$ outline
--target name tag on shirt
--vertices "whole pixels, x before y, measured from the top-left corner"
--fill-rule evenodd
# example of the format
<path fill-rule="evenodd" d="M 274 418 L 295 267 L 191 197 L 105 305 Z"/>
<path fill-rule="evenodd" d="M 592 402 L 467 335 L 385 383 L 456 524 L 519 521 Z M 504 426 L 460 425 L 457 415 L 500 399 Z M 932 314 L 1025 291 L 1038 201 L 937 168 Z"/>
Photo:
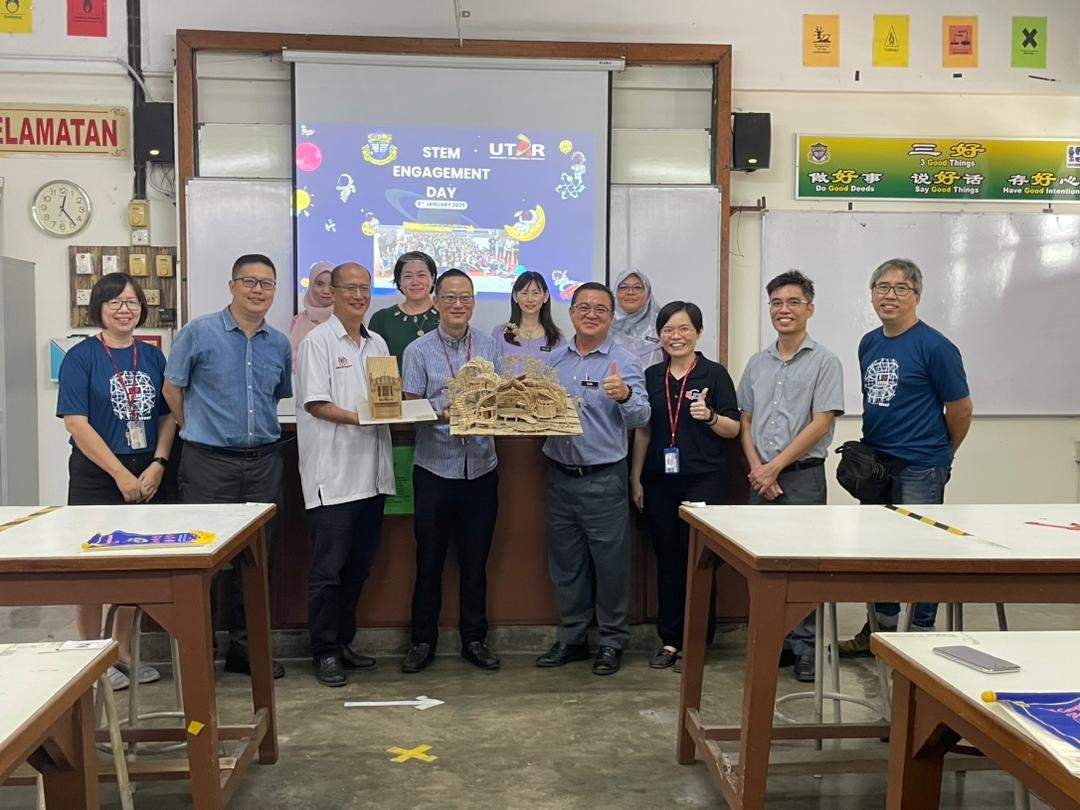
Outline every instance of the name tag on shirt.
<path fill-rule="evenodd" d="M 147 445 L 147 439 L 145 425 L 140 421 L 128 421 L 126 433 L 128 442 L 131 449 L 136 450 L 146 449 Z"/>
<path fill-rule="evenodd" d="M 647 335 L 643 337 L 647 341 L 655 343 L 659 343 L 659 338 L 657 337 Z"/>
<path fill-rule="evenodd" d="M 599 387 L 599 381 L 587 379 L 580 380 L 580 386 L 587 388 L 592 388 L 594 389 Z"/>
<path fill-rule="evenodd" d="M 544 346 L 539 347 L 539 351 L 544 352 L 549 352 L 551 351 L 551 347 L 546 345 Z"/>
<path fill-rule="evenodd" d="M 675 447 L 668 447 L 663 449 L 664 467 L 665 474 L 678 474 L 680 470 L 679 448 Z"/>

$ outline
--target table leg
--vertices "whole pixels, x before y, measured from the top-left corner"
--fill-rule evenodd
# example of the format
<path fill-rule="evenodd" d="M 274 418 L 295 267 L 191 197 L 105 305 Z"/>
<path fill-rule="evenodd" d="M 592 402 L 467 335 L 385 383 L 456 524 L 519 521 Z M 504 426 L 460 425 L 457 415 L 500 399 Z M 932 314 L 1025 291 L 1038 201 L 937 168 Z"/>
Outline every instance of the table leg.
<path fill-rule="evenodd" d="M 767 780 L 778 670 L 777 661 L 787 629 L 806 616 L 810 605 L 791 610 L 786 603 L 786 578 L 762 575 L 749 582 L 750 603 L 748 621 L 747 660 L 745 673 L 738 773 L 741 778 L 739 786 L 744 810 L 756 810 L 763 807 Z M 797 618 L 790 618 L 789 613 L 793 616 L 801 610 Z"/>
<path fill-rule="evenodd" d="M 54 727 L 52 736 L 29 758 L 29 762 L 42 774 L 46 806 L 76 810 L 97 810 L 100 806 L 97 757 L 94 740 L 95 720 L 92 692 L 88 690 Z"/>
<path fill-rule="evenodd" d="M 184 710 L 187 733 L 186 737 L 193 803 L 196 808 L 217 809 L 223 807 L 218 752 L 219 742 L 213 655 L 213 640 L 209 604 L 211 579 L 208 573 L 194 572 L 174 575 L 172 581 L 174 603 L 170 608 L 166 628 L 177 642 L 180 654 Z M 155 608 L 147 607 L 152 616 L 158 612 Z"/>
<path fill-rule="evenodd" d="M 917 688 L 906 678 L 894 670 L 887 795 L 886 810 L 923 810 L 939 807 L 944 756 L 959 739 L 959 735 L 941 723 L 926 700 L 920 701 Z"/>
<path fill-rule="evenodd" d="M 677 736 L 677 761 L 681 764 L 691 764 L 695 757 L 695 744 L 686 727 L 686 710 L 700 708 L 704 667 L 709 606 L 712 590 L 714 555 L 702 542 L 700 532 L 691 525 L 689 541 L 687 596 L 685 614 L 683 648 L 682 652 L 683 670 L 681 681 Z"/>
<path fill-rule="evenodd" d="M 267 709 L 268 727 L 259 747 L 259 761 L 263 764 L 274 764 L 278 758 L 278 741 L 276 731 L 276 714 L 272 667 L 267 556 L 266 552 L 264 527 L 238 560 L 243 567 L 241 574 L 246 617 L 254 710 Z"/>

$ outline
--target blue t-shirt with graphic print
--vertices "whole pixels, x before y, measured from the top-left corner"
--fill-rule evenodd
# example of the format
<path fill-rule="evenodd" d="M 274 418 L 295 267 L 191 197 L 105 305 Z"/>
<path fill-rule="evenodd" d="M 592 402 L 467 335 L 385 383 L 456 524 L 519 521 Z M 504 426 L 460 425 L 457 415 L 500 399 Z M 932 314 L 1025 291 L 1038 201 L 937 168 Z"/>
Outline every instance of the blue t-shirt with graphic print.
<path fill-rule="evenodd" d="M 161 351 L 148 343 L 137 341 L 137 368 L 135 368 L 135 345 L 125 348 L 111 348 L 112 362 L 99 337 L 93 336 L 78 343 L 66 353 L 60 369 L 57 408 L 57 416 L 78 415 L 87 417 L 91 426 L 117 456 L 153 451 L 157 443 L 159 418 L 170 412 L 161 394 L 166 359 Z M 128 421 L 142 421 L 146 435 L 147 447 L 141 450 L 132 449 L 127 434 Z M 118 378 L 113 362 L 124 379 Z"/>
<path fill-rule="evenodd" d="M 952 463 L 953 451 L 944 416 L 944 403 L 962 399 L 970 395 L 961 355 L 956 346 L 935 329 L 920 321 L 897 337 L 887 337 L 881 327 L 865 335 L 858 346 L 863 398 L 863 441 L 873 448 L 918 466 L 947 466 Z"/>

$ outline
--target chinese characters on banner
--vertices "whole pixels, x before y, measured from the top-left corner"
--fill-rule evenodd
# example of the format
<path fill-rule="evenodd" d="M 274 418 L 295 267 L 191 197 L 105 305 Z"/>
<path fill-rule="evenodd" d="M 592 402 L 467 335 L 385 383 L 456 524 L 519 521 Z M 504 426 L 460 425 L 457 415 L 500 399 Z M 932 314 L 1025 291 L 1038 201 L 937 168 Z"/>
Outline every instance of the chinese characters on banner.
<path fill-rule="evenodd" d="M 924 137 L 855 137 L 800 134 L 797 138 L 796 199 L 846 199 L 1023 202 L 1080 202 L 1080 141 Z"/>
<path fill-rule="evenodd" d="M 107 37 L 107 0 L 67 0 L 67 36 Z"/>
<path fill-rule="evenodd" d="M 942 16 L 942 67 L 955 68 L 967 67 L 974 68 L 978 66 L 978 18 L 974 16 Z"/>
<path fill-rule="evenodd" d="M 873 42 L 873 54 L 872 65 L 878 67 L 908 67 L 909 41 L 909 17 L 905 15 L 874 15 Z"/>
<path fill-rule="evenodd" d="M 0 7 L 0 33 L 31 34 L 33 29 L 33 21 L 32 0 L 2 0 Z"/>
<path fill-rule="evenodd" d="M 839 15 L 819 15 L 803 14 L 803 66 L 808 67 L 839 67 L 839 45 L 840 23 Z"/>
<path fill-rule="evenodd" d="M 1011 66 L 1015 68 L 1033 68 L 1044 69 L 1046 65 L 1048 17 L 1025 17 L 1013 16 L 1012 21 L 1011 58 Z"/>

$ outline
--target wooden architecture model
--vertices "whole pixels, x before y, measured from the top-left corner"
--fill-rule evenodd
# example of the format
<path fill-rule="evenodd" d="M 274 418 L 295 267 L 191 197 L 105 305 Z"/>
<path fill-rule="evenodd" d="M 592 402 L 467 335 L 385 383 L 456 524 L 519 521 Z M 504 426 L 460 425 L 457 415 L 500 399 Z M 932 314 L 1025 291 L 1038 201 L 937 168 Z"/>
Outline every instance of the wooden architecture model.
<path fill-rule="evenodd" d="M 491 362 L 483 358 L 476 358 L 465 364 L 449 385 L 450 401 L 450 431 L 452 435 L 580 435 L 582 430 L 574 402 L 548 366 L 530 358 L 525 364 L 523 372 L 512 376 L 499 376 Z"/>
<path fill-rule="evenodd" d="M 368 379 L 368 394 L 372 419 L 402 419 L 402 393 L 401 380 L 396 357 L 369 357 L 366 362 Z"/>

